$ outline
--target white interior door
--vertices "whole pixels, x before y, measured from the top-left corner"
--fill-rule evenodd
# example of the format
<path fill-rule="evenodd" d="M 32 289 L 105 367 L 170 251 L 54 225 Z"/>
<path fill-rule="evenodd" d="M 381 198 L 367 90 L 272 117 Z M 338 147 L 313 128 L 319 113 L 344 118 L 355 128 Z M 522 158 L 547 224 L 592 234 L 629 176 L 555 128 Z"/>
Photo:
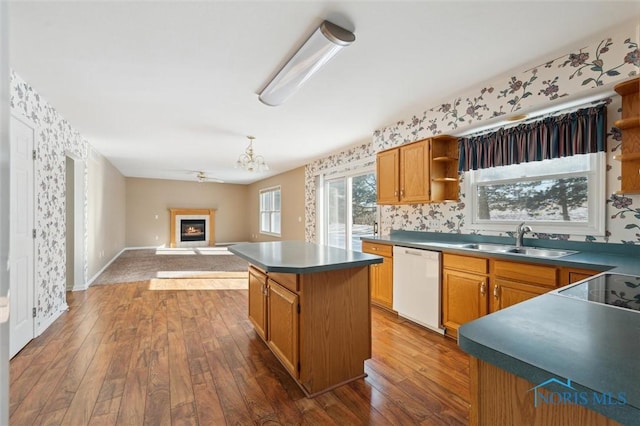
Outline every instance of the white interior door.
<path fill-rule="evenodd" d="M 14 117 L 11 117 L 10 134 L 11 145 L 10 210 L 10 296 L 11 307 L 10 324 L 10 356 L 12 357 L 34 337 L 34 318 L 33 314 L 34 302 L 34 203 L 33 167 L 34 128 Z"/>

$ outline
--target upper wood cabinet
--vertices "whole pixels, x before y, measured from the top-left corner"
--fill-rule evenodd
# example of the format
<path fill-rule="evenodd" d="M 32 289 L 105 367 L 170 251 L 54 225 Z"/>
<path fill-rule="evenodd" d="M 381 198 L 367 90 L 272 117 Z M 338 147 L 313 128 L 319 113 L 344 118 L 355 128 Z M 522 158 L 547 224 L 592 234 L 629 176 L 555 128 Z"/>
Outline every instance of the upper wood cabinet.
<path fill-rule="evenodd" d="M 457 167 L 457 138 L 443 135 L 407 144 L 377 153 L 377 204 L 409 204 L 433 202 L 457 201 L 459 191 Z"/>
<path fill-rule="evenodd" d="M 377 153 L 377 200 L 378 204 L 396 204 L 399 200 L 399 177 L 400 153 L 398 148 Z"/>
<path fill-rule="evenodd" d="M 400 147 L 400 201 L 404 203 L 422 203 L 430 201 L 429 170 L 429 146 L 428 139 Z"/>

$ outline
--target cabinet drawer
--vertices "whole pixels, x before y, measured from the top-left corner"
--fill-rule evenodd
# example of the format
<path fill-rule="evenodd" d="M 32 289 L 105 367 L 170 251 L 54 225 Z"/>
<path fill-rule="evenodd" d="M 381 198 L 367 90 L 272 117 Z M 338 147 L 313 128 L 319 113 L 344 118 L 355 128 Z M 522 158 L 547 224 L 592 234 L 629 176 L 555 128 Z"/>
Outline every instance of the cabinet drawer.
<path fill-rule="evenodd" d="M 507 278 L 522 282 L 536 284 L 551 287 L 556 287 L 558 282 L 558 277 L 557 268 L 550 266 L 496 260 L 494 263 L 494 275 L 497 277 Z"/>
<path fill-rule="evenodd" d="M 366 253 L 374 254 L 382 256 L 393 257 L 393 246 L 391 245 L 374 243 L 363 241 L 362 246 L 362 251 Z"/>
<path fill-rule="evenodd" d="M 299 282 L 297 274 L 289 273 L 269 272 L 268 277 L 275 281 L 282 286 L 293 292 L 299 292 Z"/>
<path fill-rule="evenodd" d="M 481 258 L 459 255 L 445 253 L 443 256 L 443 268 L 452 269 L 476 273 L 485 274 L 488 272 L 488 260 L 484 258 Z"/>

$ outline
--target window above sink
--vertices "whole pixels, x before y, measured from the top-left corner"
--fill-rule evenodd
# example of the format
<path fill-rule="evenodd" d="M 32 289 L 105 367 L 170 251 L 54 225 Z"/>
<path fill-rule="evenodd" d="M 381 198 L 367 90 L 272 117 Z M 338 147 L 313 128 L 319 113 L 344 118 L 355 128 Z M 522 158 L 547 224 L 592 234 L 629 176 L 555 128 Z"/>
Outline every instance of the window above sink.
<path fill-rule="evenodd" d="M 605 224 L 605 159 L 603 153 L 598 153 L 496 167 L 466 172 L 464 180 L 468 203 L 470 221 L 469 227 L 473 229 L 511 232 L 517 223 L 524 221 L 533 228 L 533 233 L 588 235 L 603 235 Z"/>

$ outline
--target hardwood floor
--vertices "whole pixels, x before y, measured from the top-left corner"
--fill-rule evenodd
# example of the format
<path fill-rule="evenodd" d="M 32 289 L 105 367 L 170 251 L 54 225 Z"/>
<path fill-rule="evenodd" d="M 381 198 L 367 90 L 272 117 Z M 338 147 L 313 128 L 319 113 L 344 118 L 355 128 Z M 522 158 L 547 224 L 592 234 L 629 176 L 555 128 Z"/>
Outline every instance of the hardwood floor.
<path fill-rule="evenodd" d="M 372 309 L 373 357 L 365 363 L 368 377 L 308 400 L 255 332 L 247 319 L 247 290 L 212 290 L 178 291 L 150 290 L 146 282 L 92 287 L 84 292 L 67 293 L 69 310 L 42 335 L 32 341 L 10 362 L 10 420 L 12 425 L 169 425 L 279 424 L 336 425 L 379 424 L 467 425 L 469 396 L 468 359 L 455 342 L 400 320 L 376 307 Z"/>

